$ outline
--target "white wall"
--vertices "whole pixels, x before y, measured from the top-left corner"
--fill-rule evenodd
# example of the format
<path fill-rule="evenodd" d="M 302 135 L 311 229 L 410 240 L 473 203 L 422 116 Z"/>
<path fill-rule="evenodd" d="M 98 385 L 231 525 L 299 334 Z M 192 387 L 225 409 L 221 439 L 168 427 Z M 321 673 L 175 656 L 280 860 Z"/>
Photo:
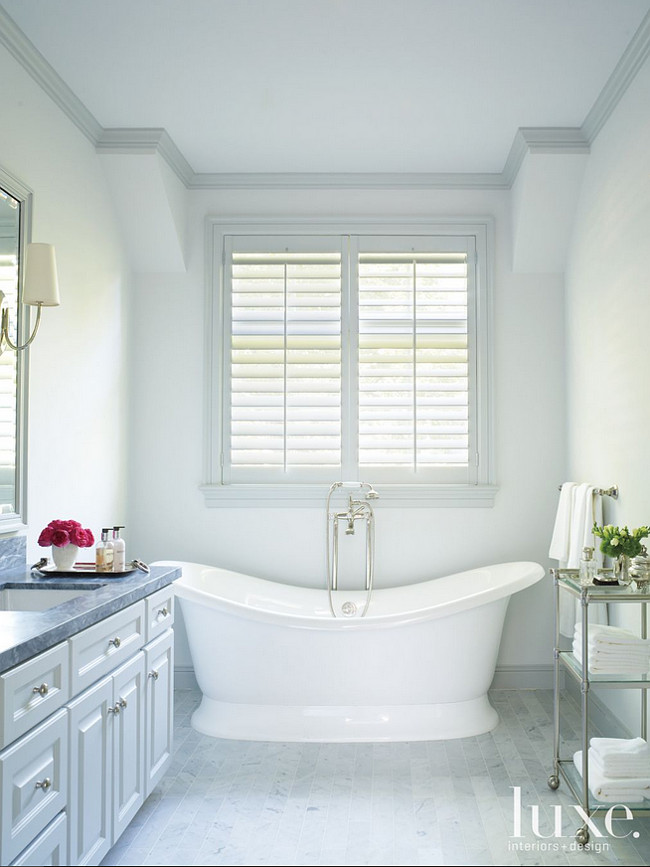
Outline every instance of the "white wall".
<path fill-rule="evenodd" d="M 56 247 L 62 307 L 44 310 L 41 330 L 31 350 L 28 468 L 28 558 L 37 559 L 43 551 L 35 544 L 41 528 L 54 518 L 75 518 L 96 532 L 104 524 L 124 523 L 126 475 L 126 366 L 127 270 L 101 165 L 93 147 L 4 48 L 0 46 L 0 77 L 3 103 L 0 130 L 0 164 L 33 190 L 33 240 L 54 243 Z"/>
<path fill-rule="evenodd" d="M 312 586 L 325 586 L 323 509 L 207 509 L 198 487 L 202 480 L 205 216 L 329 217 L 494 216 L 496 223 L 495 280 L 495 413 L 497 476 L 501 488 L 493 509 L 430 508 L 394 510 L 379 501 L 377 509 L 377 585 L 412 582 L 492 562 L 529 558 L 545 564 L 559 483 L 564 479 L 563 289 L 560 277 L 517 277 L 511 272 L 509 193 L 496 191 L 264 191 L 197 191 L 190 193 L 187 275 L 149 275 L 138 277 L 134 303 L 134 362 L 132 372 L 131 482 L 129 502 L 129 538 L 140 557 L 184 559 L 221 565 L 275 580 Z M 512 599 L 500 658 L 503 665 L 551 665 L 552 613 L 550 579 Z M 178 645 L 177 664 L 189 663 L 185 648 Z"/>
<path fill-rule="evenodd" d="M 650 462 L 648 458 L 650 419 L 648 384 L 650 377 L 650 242 L 650 173 L 648 169 L 648 142 L 650 138 L 650 64 L 647 60 L 593 145 L 587 167 L 577 215 L 566 280 L 567 298 L 566 314 L 567 330 L 568 436 L 570 477 L 580 480 L 593 480 L 597 485 L 620 485 L 620 498 L 617 503 L 606 499 L 606 522 L 633 527 L 650 523 Z M 608 699 L 615 710 L 635 729 L 638 724 L 638 695 L 609 692 Z M 613 621 L 638 629 L 639 611 L 618 607 Z"/>

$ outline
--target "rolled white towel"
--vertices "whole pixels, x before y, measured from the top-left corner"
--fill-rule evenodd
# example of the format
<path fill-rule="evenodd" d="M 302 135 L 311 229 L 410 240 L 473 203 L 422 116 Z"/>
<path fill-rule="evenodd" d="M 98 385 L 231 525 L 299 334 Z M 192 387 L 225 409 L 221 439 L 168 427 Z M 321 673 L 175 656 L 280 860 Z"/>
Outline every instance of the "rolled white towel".
<path fill-rule="evenodd" d="M 604 803 L 637 804 L 643 802 L 646 797 L 650 797 L 650 778 L 612 779 L 598 772 L 598 771 L 589 760 L 589 788 L 596 799 Z M 573 760 L 578 771 L 582 777 L 582 751 L 577 751 L 574 755 Z"/>
<path fill-rule="evenodd" d="M 650 647 L 650 639 L 643 639 L 628 630 L 618 627 L 601 624 L 590 624 L 588 628 L 588 640 L 606 645 L 622 645 L 627 646 L 631 645 L 641 647 Z M 578 640 L 582 639 L 582 622 L 577 622 L 574 631 L 574 638 Z"/>

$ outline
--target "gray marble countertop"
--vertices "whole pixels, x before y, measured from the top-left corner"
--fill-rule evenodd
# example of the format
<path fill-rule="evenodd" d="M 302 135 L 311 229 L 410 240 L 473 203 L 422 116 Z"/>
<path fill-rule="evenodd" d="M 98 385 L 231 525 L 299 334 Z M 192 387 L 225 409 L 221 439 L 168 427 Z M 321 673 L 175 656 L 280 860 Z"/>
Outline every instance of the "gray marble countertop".
<path fill-rule="evenodd" d="M 74 577 L 39 577 L 27 568 L 0 572 L 0 590 L 16 588 L 33 588 L 32 592 L 38 588 L 64 588 L 68 590 L 97 588 L 44 611 L 0 611 L 0 673 L 53 646 L 69 637 L 167 585 L 180 576 L 182 570 L 168 566 L 153 566 L 149 575 L 139 571 L 120 577 L 101 575 Z"/>

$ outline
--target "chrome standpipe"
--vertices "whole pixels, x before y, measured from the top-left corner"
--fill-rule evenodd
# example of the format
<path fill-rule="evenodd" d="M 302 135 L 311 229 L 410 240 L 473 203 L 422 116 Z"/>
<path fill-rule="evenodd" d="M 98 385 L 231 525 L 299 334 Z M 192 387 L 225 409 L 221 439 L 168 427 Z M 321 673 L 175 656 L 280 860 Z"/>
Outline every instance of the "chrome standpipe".
<path fill-rule="evenodd" d="M 339 548 L 339 522 L 346 522 L 345 536 L 355 535 L 355 522 L 361 520 L 366 522 L 366 560 L 365 579 L 366 601 L 360 616 L 365 616 L 369 607 L 374 578 L 374 554 L 375 550 L 374 511 L 369 501 L 378 499 L 379 495 L 369 483 L 361 482 L 338 482 L 331 485 L 328 493 L 326 507 L 326 557 L 328 600 L 332 616 L 337 617 L 333 602 L 332 592 L 338 590 Z M 348 495 L 347 510 L 331 512 L 330 507 L 333 494 L 342 488 L 354 488 L 361 491 L 367 490 L 364 500 L 353 498 L 352 494 Z M 356 613 L 356 606 L 352 603 L 345 603 L 341 610 L 344 615 L 350 616 Z"/>

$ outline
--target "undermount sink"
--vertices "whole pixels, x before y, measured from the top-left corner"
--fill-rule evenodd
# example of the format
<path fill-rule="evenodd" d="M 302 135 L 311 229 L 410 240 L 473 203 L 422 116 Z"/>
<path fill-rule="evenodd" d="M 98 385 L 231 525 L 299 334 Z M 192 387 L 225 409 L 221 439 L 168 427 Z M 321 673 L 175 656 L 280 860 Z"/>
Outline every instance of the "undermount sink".
<path fill-rule="evenodd" d="M 95 591 L 100 588 L 96 586 L 85 588 L 46 588 L 29 586 L 19 588 L 15 587 L 0 589 L 0 611 L 20 611 L 41 612 L 57 606 L 63 603 Z"/>

